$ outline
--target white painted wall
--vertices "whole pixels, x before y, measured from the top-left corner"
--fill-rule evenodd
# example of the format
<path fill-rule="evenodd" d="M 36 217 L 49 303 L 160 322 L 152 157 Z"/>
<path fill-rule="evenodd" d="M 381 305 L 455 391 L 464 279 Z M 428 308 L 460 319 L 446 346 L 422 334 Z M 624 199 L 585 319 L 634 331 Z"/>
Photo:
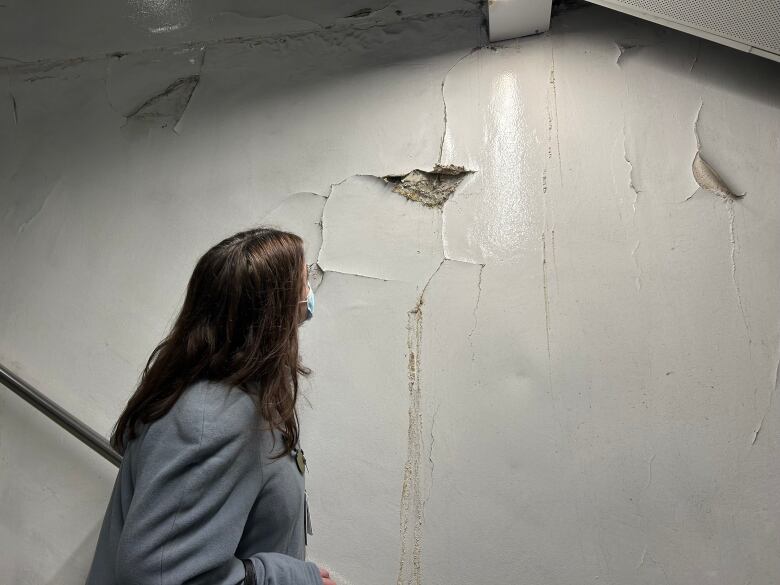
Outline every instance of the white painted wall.
<path fill-rule="evenodd" d="M 8 66 L 3 72 L 0 126 L 0 360 L 107 435 L 148 355 L 175 313 L 195 259 L 219 238 L 251 225 L 270 223 L 300 232 L 323 269 L 316 318 L 303 328 L 305 362 L 314 369 L 303 413 L 314 531 L 309 558 L 329 567 L 343 585 L 508 583 L 649 585 L 656 584 L 774 585 L 780 581 L 779 409 L 775 394 L 780 341 L 780 66 L 594 7 L 554 18 L 550 34 L 471 50 L 485 41 L 477 11 L 255 40 L 158 49 L 53 66 Z M 82 583 L 115 471 L 6 391 L 0 396 L 0 582 L 28 585 Z M 461 165 L 473 172 L 440 211 L 405 200 L 377 177 L 431 169 L 435 163 Z M 126 119 L 125 115 L 180 77 L 201 75 L 182 118 Z M 690 167 L 697 148 L 696 129 L 703 156 L 741 198 L 729 200 L 697 187 Z"/>

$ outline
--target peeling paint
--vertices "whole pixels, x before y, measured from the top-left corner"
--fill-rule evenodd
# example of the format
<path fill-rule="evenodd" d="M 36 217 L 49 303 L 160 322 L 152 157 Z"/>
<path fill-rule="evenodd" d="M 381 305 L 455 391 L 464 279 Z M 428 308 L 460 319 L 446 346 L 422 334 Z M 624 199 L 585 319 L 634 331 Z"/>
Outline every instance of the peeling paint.
<path fill-rule="evenodd" d="M 738 308 L 744 329 L 749 361 L 752 363 L 752 346 L 753 342 L 750 325 L 746 312 L 741 289 L 737 275 L 737 269 L 736 258 L 738 250 L 738 240 L 736 230 L 735 202 L 743 197 L 745 193 L 738 195 L 731 190 L 714 170 L 701 156 L 700 152 L 702 146 L 698 128 L 704 100 L 700 100 L 699 106 L 693 125 L 693 131 L 696 143 L 696 153 L 693 160 L 692 167 L 694 179 L 699 186 L 719 196 L 726 205 L 728 217 L 729 252 L 730 275 Z M 751 370 L 754 387 L 754 396 L 758 389 L 755 373 Z M 758 430 L 755 429 L 751 440 L 751 444 L 755 442 Z M 690 200 L 696 192 L 689 194 L 685 201 Z"/>
<path fill-rule="evenodd" d="M 776 171 L 777 95 L 767 75 L 754 75 L 748 57 L 731 59 L 705 42 L 693 76 L 695 41 L 592 8 L 556 23 L 548 34 L 470 53 L 478 23 L 422 21 L 362 34 L 371 21 L 390 18 L 398 4 L 344 26 L 343 14 L 387 1 L 357 1 L 334 16 L 341 32 L 209 39 L 209 63 L 182 118 L 187 131 L 177 138 L 132 122 L 128 132 L 117 131 L 125 116 L 176 81 L 197 73 L 199 45 L 138 52 L 133 44 L 113 44 L 131 52 L 68 70 L 37 71 L 57 79 L 25 84 L 19 68 L 11 69 L 19 126 L 13 126 L 11 97 L 6 97 L 3 220 L 8 228 L 3 269 L 9 277 L 1 299 L 6 352 L 34 364 L 43 327 L 51 359 L 39 376 L 76 389 L 72 366 L 95 354 L 94 339 L 111 338 L 131 363 L 143 359 L 131 349 L 148 347 L 153 321 L 164 322 L 192 253 L 226 230 L 267 222 L 300 234 L 307 244 L 306 261 L 323 311 L 301 330 L 302 357 L 314 372 L 311 410 L 302 408 L 314 458 L 348 471 L 336 483 L 314 470 L 309 494 L 325 519 L 310 551 L 342 582 L 503 583 L 519 573 L 532 582 L 559 581 L 664 582 L 664 574 L 694 583 L 703 566 L 712 585 L 764 581 L 776 570 L 770 541 L 752 536 L 772 532 L 771 459 L 775 455 L 778 406 L 770 370 L 777 366 Z M 733 186 L 751 191 L 749 200 L 714 197 L 694 182 L 692 120 L 701 99 L 709 104 L 701 123 L 704 156 Z M 439 207 L 411 199 L 394 188 L 433 189 L 434 164 L 473 171 Z M 92 397 L 108 378 L 130 385 L 136 369 L 113 358 L 92 371 L 85 392 Z M 6 538 L 9 566 L 27 570 L 29 560 Z M 98 407 L 80 404 L 97 425 L 123 389 Z M 678 493 L 680 477 L 689 500 L 675 507 L 653 494 Z M 163 239 L 172 213 L 189 236 Z M 140 267 L 166 276 L 136 290 Z M 79 563 L 83 551 L 64 551 L 55 568 Z M 42 201 L 58 176 L 66 176 L 60 196 Z M 89 299 L 80 294 L 89 275 L 102 275 Z M 342 532 L 333 518 L 359 518 L 359 527 Z M 712 514 L 738 506 L 736 520 Z M 230 5 L 247 13 L 264 9 L 239 2 Z M 699 201 L 675 205 L 696 188 Z M 90 303 L 93 297 L 119 299 L 119 303 Z M 91 313 L 60 309 L 93 305 Z M 89 317 L 74 330 L 74 313 Z M 446 37 L 427 53 L 418 49 Z M 360 505 L 361 492 L 376 496 Z M 85 519 L 95 506 L 83 503 Z"/>
<path fill-rule="evenodd" d="M 694 178 L 699 186 L 715 194 L 725 198 L 738 198 L 743 197 L 746 193 L 738 194 L 731 189 L 720 176 L 706 161 L 697 150 L 692 165 L 692 170 Z"/>
<path fill-rule="evenodd" d="M 375 9 L 370 7 L 365 7 L 354 11 L 348 15 L 344 17 L 348 19 L 359 18 L 365 17 L 385 9 L 393 3 L 391 2 L 381 7 Z"/>
<path fill-rule="evenodd" d="M 620 66 L 622 60 L 627 52 L 636 49 L 640 49 L 644 46 L 637 43 L 629 41 L 615 42 L 619 52 L 616 61 L 616 65 Z"/>
<path fill-rule="evenodd" d="M 192 75 L 176 80 L 161 92 L 151 97 L 126 117 L 132 120 L 151 121 L 159 123 L 162 128 L 170 126 L 175 127 L 181 119 L 200 80 L 200 75 Z"/>
<path fill-rule="evenodd" d="M 442 165 L 436 164 L 431 172 L 416 169 L 404 176 L 386 176 L 382 178 L 393 186 L 393 191 L 410 200 L 432 208 L 441 208 L 452 195 L 467 175 L 471 173 L 461 166 L 453 165 Z"/>
<path fill-rule="evenodd" d="M 735 193 L 705 159 L 701 155 L 701 142 L 698 130 L 698 126 L 702 108 L 704 102 L 700 102 L 699 108 L 694 122 L 693 129 L 696 141 L 696 146 L 697 150 L 692 163 L 692 171 L 694 179 L 700 187 L 724 198 L 742 198 L 746 193 L 739 194 Z M 685 200 L 690 199 L 691 195 Z"/>
<path fill-rule="evenodd" d="M 637 223 L 637 212 L 641 190 L 636 186 L 635 176 L 636 170 L 633 162 L 629 154 L 627 126 L 628 122 L 624 109 L 622 126 L 623 146 L 623 159 L 628 167 L 628 188 L 632 191 L 633 195 L 631 204 L 632 210 L 631 221 L 636 237 L 631 253 L 631 259 L 633 263 L 635 272 L 634 281 L 635 290 L 640 291 L 642 286 L 642 270 L 639 262 L 638 253 L 640 246 L 639 230 Z M 639 46 L 635 44 L 618 44 L 617 45 L 620 51 L 617 62 L 619 64 L 624 52 Z M 627 96 L 629 92 L 628 79 L 625 84 Z"/>
<path fill-rule="evenodd" d="M 363 8 L 355 11 L 345 17 L 346 18 L 358 18 L 363 17 L 369 15 L 373 12 L 373 8 Z"/>

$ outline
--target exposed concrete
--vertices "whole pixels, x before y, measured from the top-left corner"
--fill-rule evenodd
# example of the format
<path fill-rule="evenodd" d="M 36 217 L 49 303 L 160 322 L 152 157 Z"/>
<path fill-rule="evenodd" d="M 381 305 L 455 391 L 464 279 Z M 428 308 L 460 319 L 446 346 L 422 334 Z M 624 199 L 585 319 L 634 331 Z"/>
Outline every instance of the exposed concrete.
<path fill-rule="evenodd" d="M 438 164 L 429 172 L 417 169 L 404 176 L 385 176 L 384 180 L 394 185 L 393 191 L 412 201 L 418 202 L 428 207 L 441 208 L 453 194 L 468 173 L 463 167 L 455 165 L 442 166 Z"/>
<path fill-rule="evenodd" d="M 724 198 L 735 198 L 744 196 L 746 193 L 737 194 L 732 191 L 721 177 L 701 155 L 701 151 L 702 145 L 699 137 L 698 128 L 703 102 L 701 102 L 696 117 L 693 128 L 696 139 L 696 153 L 692 162 L 692 171 L 694 178 L 700 187 Z"/>
<path fill-rule="evenodd" d="M 568 11 L 553 23 L 551 34 L 485 47 L 481 16 L 474 5 L 437 3 L 447 16 L 405 12 L 412 5 L 379 1 L 317 6 L 309 21 L 272 15 L 305 7 L 188 5 L 186 28 L 149 33 L 153 14 L 134 22 L 145 35 L 90 36 L 91 49 L 74 53 L 74 37 L 88 29 L 66 25 L 57 51 L 52 36 L 38 48 L 2 36 L 14 59 L 45 59 L 30 65 L 7 61 L 0 84 L 6 104 L 0 117 L 0 359 L 106 434 L 175 312 L 197 255 L 226 234 L 262 222 L 301 233 L 318 298 L 316 316 L 301 329 L 303 359 L 316 373 L 304 386 L 303 437 L 310 469 L 307 486 L 317 534 L 310 541 L 310 558 L 329 568 L 341 584 L 512 583 L 625 583 L 777 584 L 780 573 L 776 460 L 780 451 L 780 411 L 776 394 L 780 344 L 780 143 L 780 83 L 776 64 L 596 8 Z M 0 478 L 0 581 L 25 585 L 82 583 L 113 475 L 12 397 L 0 397 L 0 461 L 15 473 Z M 691 165 L 698 152 L 733 191 L 747 197 L 716 196 L 696 181 Z M 195 92 L 160 109 L 156 98 L 179 80 L 198 78 Z M 150 123 L 131 119 L 140 111 L 166 114 Z M 235 24 L 238 39 L 221 36 Z"/>

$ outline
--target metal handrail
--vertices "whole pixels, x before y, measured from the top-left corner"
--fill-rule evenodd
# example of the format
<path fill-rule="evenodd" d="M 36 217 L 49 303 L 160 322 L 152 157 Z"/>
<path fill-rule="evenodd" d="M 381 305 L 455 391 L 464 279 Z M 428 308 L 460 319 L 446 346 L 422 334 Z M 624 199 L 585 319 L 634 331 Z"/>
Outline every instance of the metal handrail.
<path fill-rule="evenodd" d="M 85 444 L 103 457 L 117 466 L 121 463 L 122 459 L 121 455 L 115 451 L 107 440 L 93 429 L 22 379 L 0 364 L 0 382 L 23 399 Z"/>

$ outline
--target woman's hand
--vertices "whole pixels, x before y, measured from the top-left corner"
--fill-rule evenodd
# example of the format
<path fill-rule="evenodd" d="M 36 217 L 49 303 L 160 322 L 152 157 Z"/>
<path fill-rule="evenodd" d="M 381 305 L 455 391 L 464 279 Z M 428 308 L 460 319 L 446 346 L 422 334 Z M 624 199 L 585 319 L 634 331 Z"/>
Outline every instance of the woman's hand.
<path fill-rule="evenodd" d="M 319 570 L 323 581 L 323 585 L 336 585 L 335 581 L 331 580 L 329 572 L 325 569 L 320 567 Z"/>

